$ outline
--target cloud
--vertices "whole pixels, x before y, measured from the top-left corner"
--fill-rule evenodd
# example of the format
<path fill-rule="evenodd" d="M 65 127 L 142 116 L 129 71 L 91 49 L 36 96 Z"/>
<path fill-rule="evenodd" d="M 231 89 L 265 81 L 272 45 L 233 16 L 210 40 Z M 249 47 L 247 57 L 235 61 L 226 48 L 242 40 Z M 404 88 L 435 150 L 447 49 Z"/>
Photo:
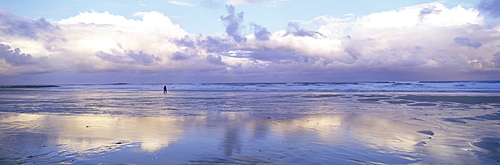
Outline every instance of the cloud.
<path fill-rule="evenodd" d="M 252 24 L 252 26 L 254 30 L 254 35 L 256 39 L 261 41 L 265 41 L 269 40 L 269 38 L 271 34 L 267 29 L 267 28 L 256 24 Z"/>
<path fill-rule="evenodd" d="M 309 29 L 301 27 L 300 26 L 298 22 L 292 22 L 294 21 L 290 22 L 289 23 L 287 29 L 287 35 L 291 35 L 305 37 L 321 37 L 324 35 L 318 32 L 314 31 L 313 31 Z"/>
<path fill-rule="evenodd" d="M 148 54 L 143 52 L 144 51 L 135 52 L 131 50 L 126 50 L 128 51 L 120 52 L 116 52 L 115 50 L 114 54 L 109 54 L 102 51 L 98 51 L 95 55 L 100 58 L 106 61 L 123 64 L 134 64 L 147 65 L 151 65 L 158 61 L 161 61 L 161 59 L 153 55 Z"/>
<path fill-rule="evenodd" d="M 220 18 L 224 23 L 226 26 L 226 33 L 230 36 L 237 42 L 242 42 L 246 41 L 246 38 L 245 37 L 240 35 L 240 32 L 241 24 L 244 18 L 244 12 L 236 13 L 235 10 L 234 6 L 230 5 L 226 5 L 226 7 L 228 15 L 226 16 L 221 16 Z"/>
<path fill-rule="evenodd" d="M 60 29 L 57 26 L 53 25 L 48 22 L 43 18 L 36 20 L 29 20 L 24 18 L 5 11 L 0 10 L 0 22 L 4 25 L 9 25 L 7 26 L 1 26 L 0 31 L 4 34 L 30 38 L 37 39 L 46 32 L 52 32 Z"/>
<path fill-rule="evenodd" d="M 148 12 L 134 13 L 143 20 L 128 19 L 122 16 L 111 14 L 107 12 L 102 13 L 94 12 L 83 12 L 76 16 L 59 21 L 49 23 L 41 28 L 34 23 L 40 21 L 33 21 L 23 18 L 13 21 L 0 21 L 0 27 L 10 27 L 11 24 L 16 25 L 28 22 L 27 27 L 23 30 L 34 33 L 29 35 L 37 37 L 19 37 L 19 32 L 13 33 L 7 30 L 0 31 L 3 38 L 0 43 L 17 49 L 10 50 L 10 54 L 3 54 L 4 60 L 14 66 L 2 65 L 0 71 L 0 75 L 8 75 L 27 72 L 54 71 L 71 70 L 81 72 L 104 72 L 112 70 L 133 70 L 156 71 L 163 69 L 183 67 L 169 60 L 173 53 L 180 50 L 173 41 L 181 38 L 188 34 L 176 24 L 173 24 L 169 18 L 158 12 Z M 45 56 L 48 60 L 43 63 L 33 63 L 33 59 L 40 60 Z M 19 65 L 29 63 L 30 67 L 19 68 L 13 65 Z M 23 54 L 16 50 L 23 50 Z"/>
<path fill-rule="evenodd" d="M 477 48 L 481 47 L 483 45 L 479 42 L 475 41 L 471 41 L 470 39 L 463 37 L 456 37 L 454 40 L 457 44 L 470 47 Z"/>
<path fill-rule="evenodd" d="M 16 66 L 20 65 L 33 64 L 35 63 L 35 60 L 30 54 L 20 53 L 21 52 L 19 48 L 15 48 L 14 50 L 11 50 L 10 46 L 2 44 L 0 44 L 0 59 L 2 59 L 6 61 L 9 64 Z"/>
<path fill-rule="evenodd" d="M 442 11 L 440 10 L 436 10 L 436 6 L 431 6 L 427 8 L 422 8 L 422 10 L 421 10 L 419 15 L 419 19 L 422 20 L 426 17 L 425 16 L 433 14 L 440 14 L 438 13 Z"/>
<path fill-rule="evenodd" d="M 224 61 L 223 63 L 222 61 L 222 57 L 219 55 L 213 54 L 211 54 L 207 56 L 207 61 L 213 64 L 220 65 L 225 65 Z"/>
<path fill-rule="evenodd" d="M 500 0 L 481 0 L 479 4 L 478 5 L 478 9 L 487 13 L 493 17 L 498 18 L 500 18 Z"/>
<path fill-rule="evenodd" d="M 185 37 L 174 41 L 176 45 L 184 49 L 182 50 L 192 52 L 188 54 L 198 54 L 202 52 L 212 53 L 225 52 L 230 50 L 237 46 L 237 44 L 233 39 L 226 37 L 228 36 L 210 35 L 186 35 Z"/>
<path fill-rule="evenodd" d="M 191 56 L 183 52 L 178 51 L 174 53 L 173 53 L 171 58 L 170 59 L 177 61 L 182 60 L 186 60 L 190 58 Z"/>
<path fill-rule="evenodd" d="M 124 74 L 128 77 L 151 75 L 151 79 L 144 78 L 144 80 L 154 80 L 160 75 L 169 75 L 169 80 L 178 79 L 193 81 L 276 81 L 365 81 L 392 80 L 441 80 L 498 79 L 500 56 L 498 50 L 500 30 L 482 25 L 484 20 L 477 9 L 458 6 L 449 8 L 437 2 L 406 7 L 396 10 L 380 12 L 362 16 L 351 15 L 339 17 L 324 15 L 308 20 L 292 20 L 285 29 L 271 32 L 264 26 L 253 23 L 249 24 L 250 30 L 245 34 L 244 12 L 236 12 L 234 5 L 226 5 L 227 15 L 219 17 L 225 28 L 225 34 L 189 34 L 160 12 L 138 12 L 133 14 L 141 19 L 131 19 L 106 12 L 82 12 L 75 16 L 55 22 L 49 22 L 42 19 L 32 20 L 5 12 L 0 12 L 0 76 L 29 73 L 49 72 L 55 74 L 68 72 L 86 74 L 93 73 L 107 75 L 113 73 Z M 15 29 L 9 27 L 21 27 Z"/>
<path fill-rule="evenodd" d="M 280 50 L 269 51 L 263 50 L 248 50 L 245 52 L 239 52 L 238 55 L 240 55 L 242 59 L 243 58 L 250 58 L 261 61 L 266 61 L 278 63 L 289 63 L 290 61 L 299 62 L 301 61 L 303 56 L 299 53 L 294 51 Z"/>
<path fill-rule="evenodd" d="M 194 5 L 186 2 L 178 1 L 167 1 L 170 3 L 175 5 L 184 6 L 194 7 Z"/>
<path fill-rule="evenodd" d="M 236 5 L 249 5 L 266 4 L 275 4 L 281 1 L 289 1 L 287 0 L 231 0 L 227 2 L 227 4 Z"/>
<path fill-rule="evenodd" d="M 497 44 L 494 38 L 500 34 L 481 26 L 483 20 L 475 9 L 465 9 L 459 6 L 450 9 L 440 3 L 426 4 L 408 7 L 399 10 L 371 14 L 354 19 L 350 17 L 342 18 L 336 18 L 321 16 L 310 21 L 300 21 L 291 22 L 286 30 L 273 33 L 268 41 L 260 41 L 255 37 L 248 40 L 246 56 L 269 62 L 267 68 L 282 67 L 286 65 L 292 68 L 300 68 L 303 73 L 315 74 L 319 71 L 327 71 L 367 73 L 375 72 L 397 74 L 409 73 L 419 78 L 430 77 L 437 78 L 428 73 L 432 70 L 438 70 L 442 73 L 449 72 L 456 76 L 468 73 L 492 70 L 494 65 L 492 54 Z M 317 26 L 317 30 L 300 27 L 304 24 Z M 456 43 L 465 47 L 456 47 Z M 471 47 L 476 49 L 466 49 Z"/>
<path fill-rule="evenodd" d="M 500 52 L 498 52 L 493 55 L 494 59 L 495 67 L 500 68 Z"/>

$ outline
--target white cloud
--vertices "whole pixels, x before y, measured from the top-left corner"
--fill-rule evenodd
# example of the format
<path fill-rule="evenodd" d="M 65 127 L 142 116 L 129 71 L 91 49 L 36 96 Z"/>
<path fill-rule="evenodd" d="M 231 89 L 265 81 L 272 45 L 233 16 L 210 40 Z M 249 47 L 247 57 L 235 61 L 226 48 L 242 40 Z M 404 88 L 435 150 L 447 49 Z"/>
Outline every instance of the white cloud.
<path fill-rule="evenodd" d="M 151 12 L 135 13 L 139 16 L 142 16 L 142 20 L 133 20 L 106 12 L 102 13 L 92 12 L 84 12 L 74 17 L 51 23 L 52 26 L 57 26 L 59 30 L 50 32 L 51 35 L 41 36 L 37 39 L 14 37 L 4 40 L 0 43 L 11 47 L 13 52 L 16 47 L 21 52 L 34 57 L 45 56 L 49 59 L 51 64 L 49 68 L 41 65 L 37 67 L 27 67 L 21 70 L 16 65 L 2 65 L 3 75 L 30 72 L 61 70 L 73 70 L 86 72 L 90 71 L 94 72 L 107 71 L 130 70 L 158 70 L 170 68 L 176 68 L 167 60 L 172 53 L 180 49 L 171 41 L 188 34 L 177 25 L 172 23 L 170 19 L 162 14 L 157 12 Z M 3 36 L 12 36 L 7 32 L 3 32 Z M 23 21 L 30 22 L 30 20 L 21 20 Z"/>
<path fill-rule="evenodd" d="M 187 6 L 194 7 L 194 5 L 186 2 L 178 1 L 167 1 L 170 3 L 176 5 L 183 6 Z"/>
<path fill-rule="evenodd" d="M 467 46 L 456 44 L 455 38 L 459 37 L 464 38 L 472 37 L 477 38 L 477 35 L 484 35 L 491 32 L 480 26 L 484 20 L 475 9 L 465 9 L 459 6 L 449 9 L 438 3 L 427 4 L 409 7 L 403 9 L 399 11 L 392 11 L 373 14 L 361 17 L 350 25 L 351 30 L 348 34 L 351 38 L 343 43 L 346 49 L 353 51 L 352 55 L 359 59 L 354 64 L 360 67 L 373 67 L 381 69 L 386 68 L 393 70 L 425 69 L 430 67 L 437 68 L 460 68 L 461 71 L 471 71 L 479 69 L 466 61 L 472 59 L 484 58 L 493 54 L 482 54 L 488 49 L 475 50 Z M 482 60 L 483 66 L 489 66 L 490 61 L 486 60 Z M 479 39 L 473 39 L 476 45 L 481 45 Z M 483 45 L 495 43 L 487 43 L 485 39 Z M 428 8 L 436 12 L 429 12 Z"/>
<path fill-rule="evenodd" d="M 309 21 L 301 21 L 299 25 L 309 27 L 318 27 L 315 32 L 321 33 L 324 37 L 288 35 L 286 31 L 275 32 L 268 42 L 258 41 L 249 36 L 246 48 L 250 50 L 273 52 L 294 52 L 290 58 L 284 58 L 281 63 L 277 62 L 269 64 L 269 68 L 280 67 L 287 63 L 293 68 L 300 67 L 300 70 L 317 69 L 325 71 L 338 70 L 350 71 L 355 70 L 362 72 L 383 71 L 418 73 L 425 74 L 429 69 L 438 72 L 455 72 L 453 74 L 462 74 L 475 72 L 500 71 L 494 64 L 493 56 L 496 52 L 496 46 L 500 44 L 496 38 L 500 35 L 499 31 L 482 27 L 483 19 L 475 9 L 466 9 L 460 6 L 448 8 L 440 3 L 431 3 L 404 8 L 399 10 L 375 13 L 355 19 L 351 16 L 336 18 L 328 16 L 321 16 Z"/>
<path fill-rule="evenodd" d="M 133 14 L 143 19 L 136 20 L 109 13 L 83 12 L 76 16 L 56 22 L 48 22 L 44 20 L 31 20 L 0 11 L 0 27 L 20 27 L 11 29 L 5 28 L 0 29 L 0 44 L 2 44 L 0 58 L 0 76 L 30 73 L 67 71 L 82 72 L 106 72 L 137 71 L 153 73 L 180 73 L 193 74 L 207 78 L 219 76 L 248 80 L 265 78 L 297 81 L 305 77 L 315 77 L 319 79 L 307 79 L 314 81 L 336 77 L 373 80 L 392 79 L 397 75 L 405 78 L 422 79 L 466 79 L 474 73 L 489 73 L 494 76 L 500 73 L 499 61 L 500 29 L 483 26 L 484 20 L 477 10 L 464 8 L 460 6 L 448 8 L 440 3 L 431 3 L 361 16 L 347 15 L 339 18 L 332 16 L 319 16 L 311 20 L 291 22 L 287 29 L 271 33 L 263 26 L 252 24 L 255 29 L 254 34 L 245 35 L 237 33 L 243 40 L 235 41 L 235 36 L 216 34 L 189 34 L 163 14 L 158 12 L 138 12 Z M 255 3 L 268 3 L 277 1 L 251 1 Z M 496 79 L 496 77 L 487 76 L 482 79 Z M 238 31 L 241 26 L 234 26 L 234 31 Z M 237 24 L 244 24 L 242 18 Z M 356 74 L 365 76 L 354 78 Z"/>
<path fill-rule="evenodd" d="M 249 5 L 266 4 L 276 4 L 280 2 L 281 1 L 289 1 L 287 0 L 231 0 L 227 2 L 227 4 L 236 5 Z"/>

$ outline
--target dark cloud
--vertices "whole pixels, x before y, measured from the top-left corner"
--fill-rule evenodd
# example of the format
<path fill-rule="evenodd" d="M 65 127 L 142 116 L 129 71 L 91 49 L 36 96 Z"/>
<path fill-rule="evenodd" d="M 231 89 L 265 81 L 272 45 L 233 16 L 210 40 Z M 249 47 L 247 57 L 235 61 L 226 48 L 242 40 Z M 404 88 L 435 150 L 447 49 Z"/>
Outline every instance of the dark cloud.
<path fill-rule="evenodd" d="M 131 50 L 129 50 L 122 53 L 109 54 L 101 51 L 95 53 L 95 55 L 98 57 L 106 61 L 115 62 L 113 63 L 129 64 L 133 64 L 150 65 L 154 64 L 156 61 L 160 61 L 162 60 L 158 57 L 145 53 L 142 51 L 137 52 L 137 53 Z"/>
<path fill-rule="evenodd" d="M 226 7 L 228 15 L 226 16 L 221 16 L 221 20 L 225 23 L 226 27 L 226 33 L 231 37 L 238 43 L 246 41 L 246 39 L 245 37 L 240 35 L 239 33 L 240 33 L 241 24 L 243 20 L 244 16 L 244 14 L 243 12 L 237 13 L 235 13 L 235 7 L 231 5 L 226 5 Z"/>
<path fill-rule="evenodd" d="M 192 49 L 204 49 L 208 51 L 210 53 L 222 52 L 227 51 L 236 46 L 236 44 L 231 39 L 218 36 L 203 35 L 200 35 L 196 36 L 185 36 L 184 38 L 174 41 L 178 46 L 184 47 L 188 47 Z"/>
<path fill-rule="evenodd" d="M 153 55 L 152 55 L 145 53 L 142 51 L 137 52 L 137 53 L 131 50 L 128 51 L 127 50 L 125 54 L 130 57 L 135 61 L 141 63 L 139 64 L 148 65 L 152 64 L 157 61 L 161 61 L 161 59 L 160 58 Z"/>
<path fill-rule="evenodd" d="M 349 47 L 346 47 L 345 50 L 346 53 L 349 53 L 347 54 L 353 58 L 351 59 L 358 60 L 361 56 L 361 54 L 357 49 Z"/>
<path fill-rule="evenodd" d="M 500 0 L 481 0 L 481 1 L 478 5 L 478 9 L 484 12 L 490 13 L 489 14 L 489 15 L 496 18 L 500 18 Z"/>
<path fill-rule="evenodd" d="M 493 62 L 495 63 L 495 67 L 500 68 L 500 52 L 498 52 L 492 56 L 494 56 L 494 61 Z"/>
<path fill-rule="evenodd" d="M 254 36 L 255 36 L 257 40 L 263 41 L 267 41 L 271 35 L 271 34 L 267 29 L 266 27 L 262 27 L 262 26 L 256 24 L 252 24 L 252 25 L 254 29 Z"/>
<path fill-rule="evenodd" d="M 310 30 L 310 29 L 302 27 L 300 27 L 299 22 L 292 22 L 294 21 L 290 22 L 289 23 L 287 27 L 287 34 L 285 35 L 291 35 L 305 37 L 311 37 L 315 38 L 322 37 L 325 36 L 319 32 Z"/>
<path fill-rule="evenodd" d="M 420 12 L 419 17 L 420 20 L 424 19 L 425 16 L 431 14 L 436 13 L 434 14 L 438 14 L 442 11 L 440 10 L 436 10 L 436 6 L 432 6 L 432 7 L 422 9 Z"/>
<path fill-rule="evenodd" d="M 236 46 L 234 43 L 225 38 L 208 36 L 203 40 L 201 40 L 200 45 L 204 48 L 209 52 L 219 52 L 226 51 Z"/>
<path fill-rule="evenodd" d="M 95 53 L 96 56 L 106 61 L 110 61 L 116 63 L 130 63 L 130 61 L 129 60 L 125 60 L 123 57 L 110 54 L 106 53 L 102 51 L 99 51 Z"/>
<path fill-rule="evenodd" d="M 286 50 L 254 50 L 248 55 L 253 58 L 264 61 L 269 61 L 278 62 L 285 59 L 291 60 L 289 59 L 296 59 L 301 57 L 304 56 L 294 51 Z"/>
<path fill-rule="evenodd" d="M 176 40 L 174 40 L 174 43 L 179 46 L 193 48 L 196 46 L 197 38 L 201 37 L 201 35 L 200 35 L 197 37 L 185 36 L 184 38 Z"/>
<path fill-rule="evenodd" d="M 30 64 L 34 64 L 36 63 L 35 60 L 30 54 L 20 53 L 20 49 L 18 48 L 13 49 L 15 50 L 11 50 L 11 47 L 7 45 L 1 44 L 0 45 L 0 59 L 3 59 L 8 63 L 15 66 L 22 65 Z"/>
<path fill-rule="evenodd" d="M 173 53 L 171 58 L 170 59 L 177 61 L 186 60 L 192 57 L 183 52 L 178 51 L 174 53 Z"/>
<path fill-rule="evenodd" d="M 41 32 L 46 31 L 51 32 L 49 31 L 59 30 L 59 27 L 51 24 L 52 23 L 47 22 L 44 18 L 41 18 L 37 20 L 31 20 L 3 11 L 0 10 L 0 32 L 7 35 L 17 35 L 34 39 L 38 39 L 39 38 L 38 33 Z"/>
<path fill-rule="evenodd" d="M 208 62 L 213 64 L 220 65 L 225 65 L 224 61 L 223 63 L 222 61 L 222 57 L 219 55 L 211 54 L 209 55 L 208 55 L 206 59 L 207 59 Z"/>
<path fill-rule="evenodd" d="M 457 44 L 470 47 L 477 48 L 481 47 L 483 45 L 479 42 L 475 41 L 471 41 L 470 39 L 463 37 L 456 37 L 454 40 Z"/>

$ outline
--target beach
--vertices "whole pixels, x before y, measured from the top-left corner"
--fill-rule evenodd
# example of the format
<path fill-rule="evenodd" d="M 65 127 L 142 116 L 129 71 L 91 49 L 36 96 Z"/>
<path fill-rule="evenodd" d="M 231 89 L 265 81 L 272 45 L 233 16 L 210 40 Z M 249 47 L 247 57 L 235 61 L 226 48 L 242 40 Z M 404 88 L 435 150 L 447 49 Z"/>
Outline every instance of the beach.
<path fill-rule="evenodd" d="M 43 86 L 37 85 L 11 86 L 5 85 L 0 87 L 0 164 L 500 164 L 500 82 L 381 82 L 377 83 L 271 83 L 167 84 L 168 93 L 163 95 L 162 84 L 126 84 L 55 85 Z"/>

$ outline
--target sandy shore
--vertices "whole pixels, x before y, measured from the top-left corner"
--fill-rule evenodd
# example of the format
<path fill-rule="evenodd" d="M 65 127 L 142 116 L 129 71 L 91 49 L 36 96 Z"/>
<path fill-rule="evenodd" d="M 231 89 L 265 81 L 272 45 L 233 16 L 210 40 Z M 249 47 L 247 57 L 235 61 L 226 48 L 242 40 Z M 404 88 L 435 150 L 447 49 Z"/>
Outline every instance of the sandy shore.
<path fill-rule="evenodd" d="M 293 92 L 280 93 L 242 92 L 219 93 L 172 92 L 167 95 L 155 95 L 130 92 L 91 95 L 77 91 L 74 95 L 54 93 L 42 100 L 19 102 L 5 99 L 0 117 L 0 164 L 131 164 L 353 164 L 494 164 L 500 162 L 500 112 L 500 104 L 497 96 L 471 95 L 462 96 L 448 95 L 431 96 L 403 93 L 315 93 Z M 25 108 L 25 112 L 12 110 Z M 39 109 L 28 105 L 38 105 Z"/>

